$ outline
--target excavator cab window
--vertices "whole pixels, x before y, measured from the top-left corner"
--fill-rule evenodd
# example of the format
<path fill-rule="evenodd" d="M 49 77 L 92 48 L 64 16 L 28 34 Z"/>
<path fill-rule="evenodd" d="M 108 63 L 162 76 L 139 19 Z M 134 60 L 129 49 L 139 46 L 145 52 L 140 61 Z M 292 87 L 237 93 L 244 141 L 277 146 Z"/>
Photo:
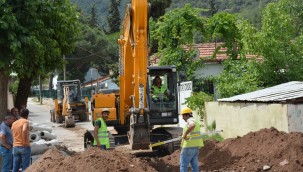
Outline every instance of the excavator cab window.
<path fill-rule="evenodd" d="M 150 70 L 148 77 L 148 102 L 151 117 L 152 116 L 171 116 L 176 114 L 178 108 L 177 107 L 177 91 L 176 72 L 173 72 L 169 70 Z"/>
<path fill-rule="evenodd" d="M 61 100 L 62 102 L 64 95 L 64 86 L 68 86 L 69 88 L 69 97 L 71 101 L 80 101 L 82 97 L 80 85 L 80 81 L 76 80 L 72 80 L 68 81 L 59 81 L 57 84 L 57 96 L 60 102 Z"/>

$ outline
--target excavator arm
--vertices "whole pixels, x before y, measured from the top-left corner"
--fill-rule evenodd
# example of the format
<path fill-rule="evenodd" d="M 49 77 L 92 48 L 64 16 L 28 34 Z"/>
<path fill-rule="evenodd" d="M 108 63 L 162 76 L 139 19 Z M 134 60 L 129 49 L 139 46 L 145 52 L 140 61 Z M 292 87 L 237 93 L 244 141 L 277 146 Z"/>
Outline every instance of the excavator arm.
<path fill-rule="evenodd" d="M 148 4 L 147 0 L 132 0 L 131 5 L 127 5 L 125 15 L 123 22 L 123 27 L 118 42 L 120 46 L 120 64 L 119 68 L 120 94 L 120 122 L 122 125 L 126 123 L 126 119 L 130 120 L 129 124 L 130 128 L 128 136 L 131 147 L 133 150 L 140 149 L 149 149 L 150 139 L 149 112 L 147 108 L 146 96 L 147 78 L 148 48 Z"/>

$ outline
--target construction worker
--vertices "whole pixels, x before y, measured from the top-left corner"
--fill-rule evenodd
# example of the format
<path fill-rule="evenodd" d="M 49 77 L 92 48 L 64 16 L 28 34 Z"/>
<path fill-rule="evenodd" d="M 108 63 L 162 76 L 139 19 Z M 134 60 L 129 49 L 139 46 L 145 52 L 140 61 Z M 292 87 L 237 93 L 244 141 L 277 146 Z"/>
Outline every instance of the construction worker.
<path fill-rule="evenodd" d="M 109 142 L 109 137 L 106 123 L 105 122 L 105 121 L 110 113 L 109 109 L 108 108 L 104 108 L 101 113 L 101 116 L 95 121 L 94 128 L 94 141 L 93 145 L 98 147 L 102 149 L 109 149 L 110 145 Z"/>
<path fill-rule="evenodd" d="M 0 128 L 0 154 L 2 157 L 2 172 L 9 172 L 12 170 L 13 166 L 13 155 L 12 151 L 13 145 L 13 138 L 11 128 L 13 121 L 14 123 L 16 119 L 15 117 L 11 115 L 7 115 L 6 117 L 5 115 L 4 121 L 1 123 Z"/>
<path fill-rule="evenodd" d="M 18 172 L 20 168 L 21 166 L 22 168 L 22 172 L 23 172 L 27 169 L 26 168 L 30 166 L 31 152 L 29 133 L 30 130 L 28 118 L 29 114 L 29 110 L 27 109 L 21 109 L 20 116 L 22 117 L 13 123 L 11 128 L 13 136 L 13 172 Z"/>
<path fill-rule="evenodd" d="M 203 146 L 203 141 L 201 136 L 199 136 L 200 134 L 200 125 L 197 120 L 194 119 L 192 115 L 192 110 L 189 108 L 186 108 L 182 109 L 181 114 L 183 118 L 186 122 L 186 124 L 183 129 L 182 140 L 181 146 L 180 163 L 180 171 L 183 172 L 187 172 L 188 168 L 188 164 L 190 163 L 193 172 L 197 172 L 199 171 L 198 160 L 199 148 Z"/>
<path fill-rule="evenodd" d="M 161 98 L 165 100 L 168 100 L 169 95 L 167 90 L 165 86 L 163 84 L 162 86 L 162 81 L 160 77 L 158 76 L 157 76 L 153 79 L 153 83 L 151 88 L 152 94 L 152 100 L 155 102 L 160 101 L 160 97 Z"/>

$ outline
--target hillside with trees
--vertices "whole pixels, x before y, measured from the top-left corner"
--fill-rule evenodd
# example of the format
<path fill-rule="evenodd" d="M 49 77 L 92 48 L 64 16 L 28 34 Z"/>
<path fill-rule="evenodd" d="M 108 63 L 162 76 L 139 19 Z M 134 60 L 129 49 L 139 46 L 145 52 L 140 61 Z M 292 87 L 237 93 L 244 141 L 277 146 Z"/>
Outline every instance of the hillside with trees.
<path fill-rule="evenodd" d="M 217 40 L 223 41 L 222 47 L 227 49 L 226 54 L 229 58 L 224 64 L 224 70 L 219 77 L 213 79 L 221 97 L 227 97 L 295 80 L 303 80 L 303 70 L 301 66 L 303 57 L 302 45 L 303 39 L 302 0 L 280 0 L 273 4 L 270 0 L 245 2 L 240 0 L 226 1 L 215 0 L 211 1 L 193 1 L 192 5 L 183 5 L 189 1 L 161 0 L 150 0 L 153 18 L 150 22 L 150 29 L 151 47 L 154 52 L 161 56 L 160 65 L 174 65 L 185 74 L 188 80 L 194 80 L 194 74 L 196 67 L 201 67 L 200 62 L 194 59 L 197 55 L 192 46 L 197 43 L 211 42 Z M 2 34 L 0 38 L 1 57 L 0 64 L 0 79 L 2 83 L 8 82 L 8 74 L 13 72 L 17 74 L 16 86 L 16 96 L 15 107 L 25 106 L 29 91 L 34 81 L 45 79 L 56 74 L 62 77 L 64 63 L 66 65 L 66 79 L 74 79 L 78 78 L 83 82 L 85 73 L 92 67 L 96 68 L 101 74 L 109 74 L 109 69 L 116 70 L 118 66 L 119 50 L 117 42 L 119 35 L 118 28 L 122 19 L 117 18 L 125 13 L 121 10 L 128 1 L 110 0 L 85 2 L 78 0 L 88 7 L 85 9 L 76 9 L 68 1 L 48 1 L 31 0 L 35 3 L 27 3 L 21 8 L 13 3 L 5 3 L 3 7 L 5 12 L 0 20 L 4 24 L 0 29 Z M 261 22 L 255 23 L 242 17 L 247 13 L 250 17 L 254 8 L 257 15 L 263 16 L 255 20 Z M 103 16 L 106 23 L 114 23 L 109 27 L 105 27 L 97 22 L 101 17 L 97 14 L 105 11 L 109 14 Z M 5 115 L 7 104 L 6 96 L 2 96 L 0 107 L 0 112 Z M 255 61 L 246 59 L 245 55 L 249 53 L 263 58 Z M 2 95 L 7 94 L 7 84 L 2 84 L 0 88 Z M 184 51 L 184 45 L 188 46 L 188 51 Z M 198 4 L 206 6 L 197 8 Z M 42 10 L 34 10 L 43 6 Z M 177 4 L 183 7 L 178 9 Z M 23 15 L 25 10 L 28 15 Z M 241 61 L 237 58 L 241 56 Z"/>
<path fill-rule="evenodd" d="M 184 7 L 185 4 L 189 3 L 192 7 L 206 9 L 208 10 L 202 14 L 206 16 L 210 16 L 215 13 L 224 11 L 231 13 L 240 13 L 241 16 L 249 20 L 253 25 L 260 26 L 261 20 L 261 14 L 260 12 L 268 3 L 278 1 L 276 0 L 227 0 L 229 1 L 223 0 L 199 0 L 201 1 L 193 0 L 171 0 L 171 4 L 169 8 L 166 9 L 166 11 L 172 10 L 172 9 Z M 77 5 L 82 11 L 88 15 L 90 15 L 91 8 L 95 5 L 98 18 L 98 22 L 99 22 L 101 26 L 108 27 L 107 18 L 111 0 L 92 0 L 88 2 L 85 0 L 71 0 L 71 2 Z M 121 3 L 118 7 L 120 13 L 120 17 L 122 18 L 124 13 L 125 5 L 131 1 L 129 0 L 120 0 L 116 1 Z M 159 2 L 159 0 L 155 1 L 153 0 L 149 0 L 150 3 Z M 165 0 L 163 1 L 169 1 Z"/>

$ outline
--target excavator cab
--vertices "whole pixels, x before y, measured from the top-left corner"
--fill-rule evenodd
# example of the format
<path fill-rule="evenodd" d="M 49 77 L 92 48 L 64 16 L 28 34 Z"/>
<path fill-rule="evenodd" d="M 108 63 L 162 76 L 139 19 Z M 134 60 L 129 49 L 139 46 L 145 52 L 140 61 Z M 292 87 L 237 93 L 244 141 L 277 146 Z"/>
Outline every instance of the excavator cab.
<path fill-rule="evenodd" d="M 155 66 L 151 67 L 151 65 L 148 69 L 148 82 L 147 101 L 149 112 L 151 125 L 178 124 L 178 103 L 177 80 L 177 74 L 175 66 Z"/>

